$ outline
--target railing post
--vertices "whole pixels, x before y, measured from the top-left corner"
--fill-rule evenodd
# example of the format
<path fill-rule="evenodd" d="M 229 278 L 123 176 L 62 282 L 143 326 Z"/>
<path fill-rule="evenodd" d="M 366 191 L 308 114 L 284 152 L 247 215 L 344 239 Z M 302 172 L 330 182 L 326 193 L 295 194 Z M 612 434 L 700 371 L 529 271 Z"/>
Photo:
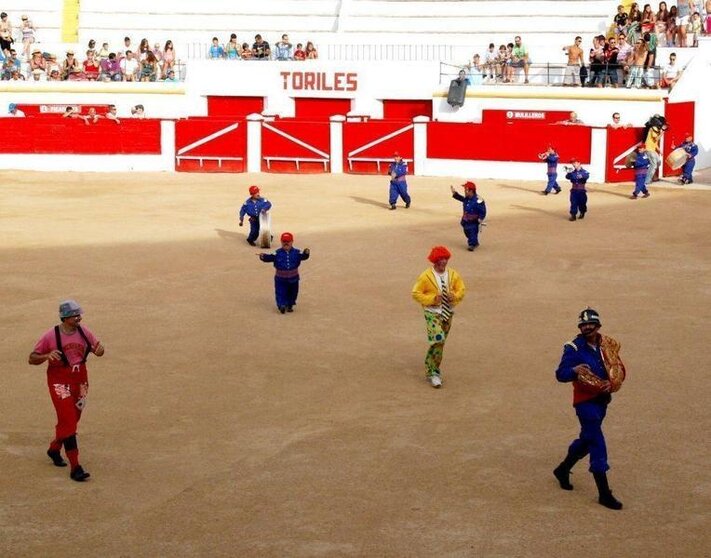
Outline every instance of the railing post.
<path fill-rule="evenodd" d="M 254 113 L 246 116 L 247 124 L 247 172 L 254 173 L 261 172 L 262 146 L 261 138 L 262 134 L 262 127 L 263 115 Z"/>
<path fill-rule="evenodd" d="M 430 118 L 426 116 L 417 116 L 413 118 L 413 161 L 415 170 L 414 174 L 420 176 L 425 174 L 425 169 L 427 157 L 427 128 Z"/>
<path fill-rule="evenodd" d="M 346 120 L 345 115 L 334 115 L 330 117 L 330 172 L 333 174 L 343 174 L 343 124 Z"/>

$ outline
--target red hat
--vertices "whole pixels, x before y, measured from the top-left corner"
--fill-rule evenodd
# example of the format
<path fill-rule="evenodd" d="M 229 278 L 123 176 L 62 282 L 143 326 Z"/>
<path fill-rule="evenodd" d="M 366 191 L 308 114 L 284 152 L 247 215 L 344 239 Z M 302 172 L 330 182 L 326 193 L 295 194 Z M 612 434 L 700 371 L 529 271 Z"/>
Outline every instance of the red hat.
<path fill-rule="evenodd" d="M 449 250 L 444 246 L 436 246 L 431 249 L 430 255 L 429 253 L 428 259 L 430 262 L 435 263 L 440 260 L 443 259 L 449 260 L 451 258 L 451 254 Z"/>
<path fill-rule="evenodd" d="M 572 163 L 579 162 L 579 161 L 577 158 L 573 158 L 569 161 Z"/>
<path fill-rule="evenodd" d="M 393 157 L 400 157 L 400 155 L 398 151 L 396 151 L 393 153 Z"/>
<path fill-rule="evenodd" d="M 637 149 L 642 148 L 646 148 L 646 144 L 644 142 L 640 142 L 636 147 Z"/>
<path fill-rule="evenodd" d="M 693 134 L 690 132 L 685 132 L 684 136 L 687 137 L 693 137 Z"/>
<path fill-rule="evenodd" d="M 282 243 L 289 242 L 293 242 L 294 238 L 292 234 L 288 232 L 283 232 L 280 238 Z"/>
<path fill-rule="evenodd" d="M 254 185 L 249 187 L 249 193 L 250 195 L 254 195 L 260 192 L 260 190 L 258 186 Z"/>
<path fill-rule="evenodd" d="M 476 184 L 470 181 L 467 181 L 467 182 L 463 184 L 463 187 L 466 189 L 464 190 L 469 190 L 476 191 Z"/>

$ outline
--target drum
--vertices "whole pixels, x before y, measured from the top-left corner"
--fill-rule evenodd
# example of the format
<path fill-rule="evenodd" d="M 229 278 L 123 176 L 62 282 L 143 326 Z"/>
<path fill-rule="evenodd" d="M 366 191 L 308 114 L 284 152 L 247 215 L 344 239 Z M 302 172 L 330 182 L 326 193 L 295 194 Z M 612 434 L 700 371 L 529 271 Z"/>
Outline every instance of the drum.
<path fill-rule="evenodd" d="M 259 237 L 258 239 L 260 248 L 270 248 L 271 246 L 272 235 L 271 232 L 271 219 L 269 211 L 265 211 L 260 213 L 259 220 Z"/>
<path fill-rule="evenodd" d="M 688 157 L 686 152 L 682 147 L 678 147 L 669 154 L 666 159 L 666 163 L 674 170 L 678 169 L 683 166 L 684 163 L 686 163 Z"/>
<path fill-rule="evenodd" d="M 636 159 L 637 154 L 637 150 L 635 150 L 630 153 L 627 156 L 625 160 L 625 167 L 628 168 L 634 168 L 634 164 Z"/>

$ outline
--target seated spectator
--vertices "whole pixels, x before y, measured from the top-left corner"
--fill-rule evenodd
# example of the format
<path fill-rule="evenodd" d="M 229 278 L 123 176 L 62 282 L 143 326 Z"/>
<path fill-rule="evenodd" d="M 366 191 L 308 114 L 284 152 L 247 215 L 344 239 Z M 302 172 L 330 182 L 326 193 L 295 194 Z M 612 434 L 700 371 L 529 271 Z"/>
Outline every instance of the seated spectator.
<path fill-rule="evenodd" d="M 120 124 L 120 121 L 117 116 L 117 110 L 115 105 L 111 104 L 108 107 L 107 113 L 104 116 L 106 119 L 114 121 L 116 124 Z"/>
<path fill-rule="evenodd" d="M 702 33 L 703 27 L 703 23 L 699 12 L 694 12 L 691 17 L 687 32 L 688 36 L 688 40 L 689 46 L 695 47 L 699 47 L 698 41 L 699 37 Z"/>
<path fill-rule="evenodd" d="M 167 82 L 177 82 L 178 80 L 173 69 L 169 69 L 166 74 L 165 77 L 164 81 Z"/>
<path fill-rule="evenodd" d="M 631 4 L 629 13 L 628 18 L 628 26 L 634 23 L 641 23 L 642 15 L 640 11 L 637 2 Z"/>
<path fill-rule="evenodd" d="M 79 62 L 76 58 L 73 50 L 68 50 L 66 53 L 66 57 L 62 65 L 62 80 L 78 80 L 82 78 L 82 71 Z"/>
<path fill-rule="evenodd" d="M 124 38 L 124 51 L 130 50 L 134 50 L 133 49 L 131 42 L 131 39 L 127 36 L 125 37 Z"/>
<path fill-rule="evenodd" d="M 621 116 L 619 112 L 612 113 L 612 120 L 607 126 L 614 129 L 624 128 L 628 128 L 632 125 L 628 123 L 621 123 Z"/>
<path fill-rule="evenodd" d="M 469 72 L 468 78 L 469 85 L 476 86 L 483 84 L 483 76 L 480 56 L 477 52 L 476 54 L 474 54 L 472 62 L 467 65 Z"/>
<path fill-rule="evenodd" d="M 14 41 L 13 36 L 13 30 L 11 22 L 8 19 L 8 14 L 3 11 L 0 15 L 0 49 L 8 56 L 11 49 L 11 45 Z"/>
<path fill-rule="evenodd" d="M 109 50 L 109 44 L 105 42 L 105 43 L 102 44 L 102 47 L 97 54 L 98 58 L 100 62 L 104 60 L 108 59 L 110 53 Z"/>
<path fill-rule="evenodd" d="M 159 63 L 159 65 L 162 61 L 163 52 L 162 51 L 159 43 L 155 43 L 153 48 L 151 51 L 156 59 Z"/>
<path fill-rule="evenodd" d="M 55 68 L 51 69 L 48 75 L 47 81 L 61 81 L 61 76 L 60 71 L 58 68 Z"/>
<path fill-rule="evenodd" d="M 661 45 L 666 45 L 666 40 L 667 22 L 669 14 L 666 2 L 663 1 L 659 3 L 659 8 L 655 16 L 655 26 L 654 31 L 657 36 L 657 42 Z"/>
<path fill-rule="evenodd" d="M 602 87 L 606 73 L 605 68 L 605 51 L 606 43 L 604 35 L 599 35 L 594 37 L 593 38 L 593 45 L 589 53 L 589 67 L 590 73 L 588 81 L 588 87 Z"/>
<path fill-rule="evenodd" d="M 497 55 L 496 48 L 494 43 L 490 43 L 487 51 L 484 56 L 483 71 L 485 79 L 486 78 L 491 82 L 495 82 L 498 74 L 497 67 Z"/>
<path fill-rule="evenodd" d="M 283 34 L 280 41 L 275 44 L 275 60 L 284 61 L 293 60 L 292 45 L 289 41 L 287 34 Z"/>
<path fill-rule="evenodd" d="M 654 32 L 655 24 L 655 17 L 650 4 L 645 4 L 642 11 L 640 25 L 641 23 L 641 31 L 644 35 L 644 33 L 650 33 Z"/>
<path fill-rule="evenodd" d="M 314 45 L 311 41 L 308 41 L 305 49 L 306 59 L 316 59 L 318 58 L 318 54 L 317 50 Z"/>
<path fill-rule="evenodd" d="M 90 39 L 92 40 L 89 40 L 87 47 L 88 50 L 91 50 L 96 56 L 96 43 L 94 39 Z"/>
<path fill-rule="evenodd" d="M 662 70 L 660 82 L 660 88 L 667 88 L 671 90 L 677 82 L 680 76 L 680 72 L 676 64 L 676 53 L 671 53 L 669 57 L 669 63 Z"/>
<path fill-rule="evenodd" d="M 63 118 L 78 119 L 84 120 L 84 118 L 75 107 L 71 106 L 67 106 L 64 113 L 62 115 Z"/>
<path fill-rule="evenodd" d="M 240 58 L 244 60 L 249 60 L 253 58 L 253 54 L 251 49 L 248 44 L 246 42 L 242 44 L 242 48 L 240 52 Z"/>
<path fill-rule="evenodd" d="M 151 51 L 148 39 L 146 38 L 142 38 L 138 49 L 135 54 L 139 62 L 145 60 L 149 52 Z"/>
<path fill-rule="evenodd" d="M 38 69 L 44 72 L 47 70 L 47 63 L 43 56 L 42 57 L 42 52 L 38 49 L 34 49 L 32 52 L 29 64 L 30 72 Z"/>
<path fill-rule="evenodd" d="M 209 50 L 209 55 L 210 59 L 220 59 L 224 58 L 225 52 L 217 37 L 213 37 L 211 46 Z"/>
<path fill-rule="evenodd" d="M 145 82 L 154 82 L 158 79 L 159 67 L 158 62 L 153 53 L 149 51 L 145 59 L 141 61 L 140 74 L 140 81 Z"/>
<path fill-rule="evenodd" d="M 25 117 L 25 113 L 17 108 L 17 104 L 15 103 L 10 103 L 8 106 L 8 117 Z"/>
<path fill-rule="evenodd" d="M 625 11 L 624 5 L 617 5 L 617 13 L 613 19 L 616 29 L 617 34 L 624 33 L 627 31 L 628 15 Z"/>
<path fill-rule="evenodd" d="M 22 15 L 21 18 L 22 21 L 21 28 L 23 47 L 23 54 L 25 59 L 29 61 L 30 55 L 30 51 L 35 40 L 35 32 L 36 30 L 33 23 L 29 19 L 27 15 Z"/>
<path fill-rule="evenodd" d="M 237 40 L 237 37 L 235 33 L 231 33 L 229 42 L 225 46 L 226 57 L 230 60 L 234 60 L 240 58 L 240 46 Z"/>
<path fill-rule="evenodd" d="M 10 81 L 25 81 L 25 77 L 24 76 L 20 71 L 21 70 L 13 69 L 10 76 Z"/>
<path fill-rule="evenodd" d="M 254 59 L 263 60 L 268 60 L 271 56 L 271 52 L 269 43 L 263 40 L 262 36 L 258 33 L 255 37 L 255 41 L 252 47 L 252 53 Z"/>
<path fill-rule="evenodd" d="M 515 44 L 512 50 L 511 64 L 512 68 L 523 68 L 525 77 L 524 81 L 525 85 L 529 83 L 528 77 L 529 67 L 529 55 L 526 47 L 522 44 L 522 40 L 520 36 L 515 36 Z"/>
<path fill-rule="evenodd" d="M 131 82 L 136 81 L 139 69 L 139 63 L 134 56 L 133 52 L 129 50 L 130 51 L 126 51 L 126 56 L 120 63 L 120 69 L 123 76 L 123 81 Z"/>
<path fill-rule="evenodd" d="M 95 58 L 95 50 L 87 50 L 87 59 L 83 63 L 83 73 L 86 80 L 94 81 L 98 80 L 100 73 L 100 67 L 98 63 Z"/>
<path fill-rule="evenodd" d="M 22 63 L 17 57 L 16 49 L 10 49 L 9 54 L 3 63 L 2 79 L 9 80 L 7 79 L 12 79 L 13 72 L 20 72 Z"/>
<path fill-rule="evenodd" d="M 175 62 L 175 53 L 173 44 L 171 40 L 167 40 L 165 44 L 162 56 L 162 63 L 161 70 L 163 75 L 166 75 L 168 70 L 173 69 Z"/>
<path fill-rule="evenodd" d="M 117 58 L 115 53 L 110 53 L 107 59 L 101 61 L 100 65 L 101 73 L 101 80 L 106 82 L 111 81 L 123 81 L 122 69 L 121 65 Z"/>
<path fill-rule="evenodd" d="M 145 110 L 143 104 L 139 104 L 134 106 L 131 110 L 131 114 L 133 118 L 142 119 L 146 118 L 145 117 Z"/>
<path fill-rule="evenodd" d="M 496 77 L 506 84 L 508 81 L 508 51 L 507 46 L 502 44 L 499 47 L 496 61 L 498 73 Z"/>
<path fill-rule="evenodd" d="M 31 75 L 33 81 L 43 81 L 44 77 L 45 79 L 46 75 L 41 69 L 36 69 L 31 71 L 30 75 Z"/>
<path fill-rule="evenodd" d="M 298 43 L 296 46 L 296 50 L 294 52 L 294 60 L 301 61 L 305 60 L 306 56 L 302 43 Z"/>
<path fill-rule="evenodd" d="M 678 14 L 676 5 L 670 6 L 668 17 L 666 21 L 666 41 L 667 47 L 672 47 L 676 45 L 676 39 L 678 34 L 677 30 L 677 26 Z"/>
<path fill-rule="evenodd" d="M 629 66 L 631 63 L 631 54 L 633 50 L 632 46 L 628 42 L 625 34 L 620 34 L 618 37 L 618 55 L 617 60 L 620 67 L 621 76 L 620 83 L 625 83 Z"/>

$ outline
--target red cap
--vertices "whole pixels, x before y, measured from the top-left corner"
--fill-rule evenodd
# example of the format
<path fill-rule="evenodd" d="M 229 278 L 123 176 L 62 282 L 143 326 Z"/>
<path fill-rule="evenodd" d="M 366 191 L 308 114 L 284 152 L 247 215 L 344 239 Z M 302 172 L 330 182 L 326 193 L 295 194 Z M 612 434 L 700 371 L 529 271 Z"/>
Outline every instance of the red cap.
<path fill-rule="evenodd" d="M 431 249 L 430 255 L 429 253 L 428 259 L 430 262 L 435 263 L 438 261 L 443 259 L 448 260 L 451 258 L 451 254 L 449 250 L 444 246 L 436 246 Z"/>
<path fill-rule="evenodd" d="M 476 185 L 475 183 L 471 181 L 467 181 L 467 182 L 463 184 L 463 187 L 467 190 L 475 191 L 476 193 Z"/>
<path fill-rule="evenodd" d="M 569 161 L 572 163 L 579 162 L 579 161 L 577 158 L 573 158 Z"/>
<path fill-rule="evenodd" d="M 250 195 L 254 195 L 260 192 L 260 190 L 258 186 L 254 185 L 249 187 L 249 193 Z"/>
<path fill-rule="evenodd" d="M 646 144 L 644 142 L 640 142 L 636 147 L 637 149 L 642 148 L 646 148 Z"/>
<path fill-rule="evenodd" d="M 292 234 L 288 232 L 283 232 L 280 238 L 282 243 L 289 242 L 293 242 L 293 238 L 294 239 Z"/>
<path fill-rule="evenodd" d="M 393 154 L 393 157 L 400 157 L 400 156 L 399 152 L 395 151 Z"/>
<path fill-rule="evenodd" d="M 693 137 L 693 134 L 690 132 L 685 132 L 685 137 Z"/>

